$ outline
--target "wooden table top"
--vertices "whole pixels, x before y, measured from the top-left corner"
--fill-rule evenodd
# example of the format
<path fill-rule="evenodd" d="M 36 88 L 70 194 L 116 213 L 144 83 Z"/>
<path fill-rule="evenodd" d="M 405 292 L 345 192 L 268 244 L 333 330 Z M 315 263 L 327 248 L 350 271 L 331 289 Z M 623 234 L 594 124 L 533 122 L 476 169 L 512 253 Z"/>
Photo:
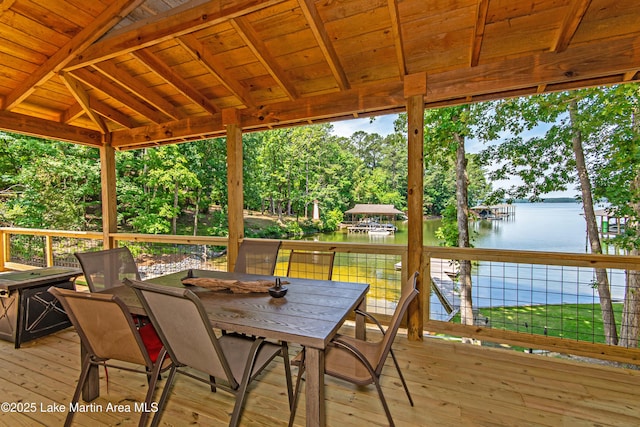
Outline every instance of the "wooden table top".
<path fill-rule="evenodd" d="M 235 294 L 211 291 L 193 286 L 187 286 L 199 296 L 214 328 L 260 336 L 272 339 L 281 340 L 315 348 L 324 349 L 335 334 L 348 314 L 364 301 L 370 285 L 359 283 L 289 278 L 281 278 L 287 282 L 288 292 L 284 298 L 273 298 L 267 293 Z M 192 270 L 193 277 L 210 277 L 222 279 L 249 280 L 268 279 L 273 281 L 274 277 L 207 270 Z M 129 287 L 122 286 L 108 291 L 121 297 L 134 313 L 145 314 L 139 302 Z M 176 287 L 183 287 L 181 279 L 187 276 L 187 270 L 147 280 L 152 283 Z"/>

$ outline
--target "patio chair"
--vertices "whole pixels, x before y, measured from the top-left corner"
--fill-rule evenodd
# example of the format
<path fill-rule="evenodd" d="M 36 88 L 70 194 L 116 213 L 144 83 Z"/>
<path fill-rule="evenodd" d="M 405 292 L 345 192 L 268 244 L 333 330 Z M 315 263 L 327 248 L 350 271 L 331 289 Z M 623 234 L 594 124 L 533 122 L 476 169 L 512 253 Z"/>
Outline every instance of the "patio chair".
<path fill-rule="evenodd" d="M 238 256 L 234 268 L 234 272 L 267 275 L 272 276 L 275 270 L 278 254 L 281 243 L 280 241 L 264 240 L 243 240 L 239 248 Z"/>
<path fill-rule="evenodd" d="M 127 279 L 124 283 L 133 288 L 156 329 L 173 362 L 171 369 L 151 425 L 157 426 L 177 372 L 210 385 L 212 392 L 219 388 L 235 395 L 236 400 L 229 426 L 238 426 L 248 386 L 277 355 L 283 356 L 290 408 L 293 401 L 291 376 L 287 344 L 274 344 L 266 341 L 262 338 L 255 338 L 239 335 L 216 335 L 211 326 L 207 315 L 198 296 L 188 289 L 167 287 Z M 210 377 L 204 378 L 190 372 L 185 368 L 192 368 Z"/>
<path fill-rule="evenodd" d="M 96 251 L 73 253 L 79 261 L 88 285 L 91 292 L 97 292 L 109 288 L 122 285 L 122 280 L 125 278 L 140 280 L 140 275 L 130 250 L 126 247 Z"/>
<path fill-rule="evenodd" d="M 287 273 L 287 277 L 305 278 L 323 280 L 331 280 L 332 276 L 333 265 L 335 257 L 335 252 L 305 252 L 292 250 L 290 254 Z"/>
<path fill-rule="evenodd" d="M 161 370 L 168 369 L 172 361 L 165 357 L 167 353 L 151 324 L 139 329 L 134 325 L 132 317 L 127 307 L 117 296 L 105 294 L 81 292 L 52 287 L 47 290 L 59 300 L 80 337 L 85 352 L 81 366 L 81 373 L 71 402 L 73 407 L 78 401 L 83 387 L 87 379 L 91 366 L 103 365 L 134 372 L 142 372 L 127 366 L 113 365 L 111 361 L 127 362 L 144 366 L 146 370 L 148 389 L 145 399 L 145 408 L 151 408 L 152 399 Z M 138 426 L 145 426 L 150 412 L 143 411 Z M 75 413 L 70 410 L 65 421 L 65 426 L 70 426 Z"/>
<path fill-rule="evenodd" d="M 401 381 L 410 403 L 413 407 L 413 401 L 404 378 L 392 349 L 392 345 L 401 321 L 404 316 L 409 305 L 418 294 L 416 287 L 418 274 L 416 271 L 409 280 L 386 331 L 378 320 L 370 314 L 359 310 L 355 311 L 375 323 L 381 331 L 383 338 L 377 342 L 366 341 L 342 335 L 338 335 L 332 340 L 325 353 L 325 374 L 347 381 L 359 386 L 375 384 L 390 426 L 395 426 L 380 384 L 380 376 L 388 355 L 391 355 Z M 304 349 L 293 359 L 292 364 L 299 366 L 298 374 L 294 391 L 294 399 L 291 412 L 289 426 L 293 426 L 298 398 L 298 391 L 305 368 L 304 361 L 305 354 Z"/>

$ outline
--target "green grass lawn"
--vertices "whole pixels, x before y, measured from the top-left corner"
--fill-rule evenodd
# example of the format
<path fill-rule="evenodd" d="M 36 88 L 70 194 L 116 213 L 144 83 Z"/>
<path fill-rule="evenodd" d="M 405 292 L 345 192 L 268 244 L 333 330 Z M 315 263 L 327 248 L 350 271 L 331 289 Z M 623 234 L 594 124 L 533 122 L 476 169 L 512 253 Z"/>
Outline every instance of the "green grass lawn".
<path fill-rule="evenodd" d="M 562 304 L 558 305 L 542 305 L 530 306 L 485 308 L 479 309 L 479 315 L 489 318 L 489 324 L 491 328 L 544 335 L 597 343 L 605 343 L 602 318 L 599 304 Z M 614 304 L 615 319 L 619 329 L 623 304 Z M 460 318 L 458 314 L 452 322 L 459 322 Z"/>

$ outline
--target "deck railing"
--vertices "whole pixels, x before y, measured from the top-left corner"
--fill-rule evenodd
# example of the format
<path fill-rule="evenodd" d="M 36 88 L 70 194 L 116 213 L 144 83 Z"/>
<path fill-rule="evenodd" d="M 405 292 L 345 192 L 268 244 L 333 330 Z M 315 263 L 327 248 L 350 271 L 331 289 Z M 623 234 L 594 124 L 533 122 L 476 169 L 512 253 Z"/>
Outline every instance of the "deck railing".
<path fill-rule="evenodd" d="M 601 317 L 597 290 L 594 284 L 594 268 L 606 268 L 617 313 L 616 321 L 620 323 L 619 312 L 626 289 L 626 277 L 629 271 L 640 270 L 640 257 L 503 250 L 447 248 L 424 246 L 425 267 L 424 276 L 432 278 L 432 292 L 421 295 L 425 309 L 424 326 L 428 333 L 465 337 L 522 347 L 526 351 L 540 350 L 580 355 L 640 364 L 640 350 L 606 345 L 600 323 Z M 333 280 L 370 283 L 371 289 L 367 301 L 368 309 L 385 317 L 392 313 L 408 273 L 402 267 L 407 255 L 406 245 L 360 244 L 285 240 L 282 244 L 276 269 L 276 275 L 286 276 L 289 250 L 336 251 Z M 219 237 L 126 234 L 119 233 L 111 236 L 132 250 L 142 275 L 146 278 L 192 268 L 226 270 L 226 238 Z M 54 265 L 78 266 L 73 252 L 101 249 L 103 234 L 98 233 L 6 228 L 0 228 L 0 269 L 21 269 Z M 456 273 L 459 260 L 472 260 L 473 303 L 476 322 L 474 326 L 461 325 L 456 316 L 460 303 Z"/>

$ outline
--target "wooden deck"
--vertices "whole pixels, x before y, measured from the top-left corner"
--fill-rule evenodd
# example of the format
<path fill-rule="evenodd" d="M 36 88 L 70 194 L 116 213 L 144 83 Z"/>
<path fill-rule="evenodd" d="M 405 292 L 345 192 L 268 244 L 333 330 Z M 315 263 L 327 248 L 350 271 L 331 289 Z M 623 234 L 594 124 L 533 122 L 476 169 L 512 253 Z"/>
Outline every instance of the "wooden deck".
<path fill-rule="evenodd" d="M 640 371 L 609 367 L 491 348 L 468 345 L 432 338 L 420 343 L 410 342 L 401 333 L 396 341 L 395 348 L 415 401 L 415 407 L 410 407 L 390 360 L 383 374 L 383 387 L 397 426 L 640 426 Z M 40 411 L 56 404 L 68 405 L 79 371 L 79 340 L 72 328 L 44 338 L 24 344 L 18 351 L 8 342 L 0 341 L 0 400 L 7 402 L 35 403 L 36 412 L 20 413 L 0 412 L 0 426 L 62 425 L 66 413 Z M 164 414 L 161 425 L 227 425 L 233 405 L 232 397 L 223 392 L 212 393 L 202 384 L 180 375 Z M 101 368 L 101 397 L 94 402 L 103 412 L 94 411 L 75 415 L 75 425 L 137 425 L 139 413 L 107 412 L 108 403 L 134 409 L 134 402 L 143 400 L 146 386 L 144 375 L 109 369 L 109 391 Z M 358 388 L 327 377 L 327 425 L 335 426 L 385 425 L 386 418 L 373 388 Z M 278 362 L 250 388 L 241 425 L 246 426 L 286 425 L 288 413 L 282 362 Z M 295 425 L 304 425 L 304 410 L 299 410 Z"/>

